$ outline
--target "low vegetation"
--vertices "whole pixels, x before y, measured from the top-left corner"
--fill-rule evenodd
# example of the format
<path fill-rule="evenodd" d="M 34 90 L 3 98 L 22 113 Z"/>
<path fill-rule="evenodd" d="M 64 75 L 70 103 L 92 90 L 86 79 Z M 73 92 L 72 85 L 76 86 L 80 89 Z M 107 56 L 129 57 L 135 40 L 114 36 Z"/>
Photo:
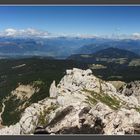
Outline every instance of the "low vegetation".
<path fill-rule="evenodd" d="M 88 96 L 88 98 L 89 102 L 93 104 L 94 105 L 99 102 L 101 102 L 105 104 L 110 107 L 110 108 L 114 110 L 118 110 L 121 106 L 121 101 L 116 98 L 112 96 L 110 96 L 106 94 L 102 93 L 98 93 L 94 91 L 90 91 L 85 89 L 84 91 L 90 93 L 91 96 Z"/>
<path fill-rule="evenodd" d="M 134 109 L 138 112 L 140 113 L 140 107 L 135 107 Z"/>
<path fill-rule="evenodd" d="M 70 69 L 74 67 L 85 69 L 85 64 L 81 64 L 70 60 L 52 60 L 37 58 L 27 58 L 25 59 L 6 59 L 0 60 L 0 102 L 2 103 L 3 99 L 11 95 L 11 91 L 15 90 L 18 86 L 19 84 L 24 85 L 32 85 L 35 87 L 40 89 L 39 92 L 34 93 L 31 97 L 31 98 L 25 101 L 17 100 L 13 97 L 8 100 L 5 104 L 6 105 L 5 110 L 2 116 L 4 126 L 5 125 L 9 125 L 14 124 L 20 120 L 21 114 L 24 110 L 27 107 L 33 103 L 37 102 L 49 96 L 49 90 L 51 83 L 55 80 L 57 84 L 65 74 L 66 70 L 66 69 Z M 26 102 L 26 106 L 21 109 L 23 110 L 18 110 L 18 107 L 24 105 L 23 104 Z M 24 67 L 17 67 L 18 66 L 23 65 L 21 64 L 25 64 Z M 2 104 L 0 104 L 0 109 L 1 111 Z M 13 67 L 16 67 L 16 69 L 13 69 Z"/>
<path fill-rule="evenodd" d="M 58 108 L 59 107 L 55 104 L 54 104 L 49 107 L 48 108 L 44 106 L 43 110 L 41 110 L 38 120 L 40 120 L 38 122 L 38 126 L 42 126 L 45 127 L 49 122 L 48 123 L 48 118 L 47 118 L 49 113 L 54 110 Z"/>
<path fill-rule="evenodd" d="M 24 59 L 12 59 L 10 60 L 6 59 L 0 60 L 0 111 L 2 106 L 2 102 L 5 97 L 10 96 L 12 91 L 17 88 L 18 85 L 21 84 L 26 85 L 30 84 L 40 89 L 39 92 L 34 93 L 31 97 L 27 102 L 25 107 L 27 107 L 31 104 L 39 101 L 49 96 L 49 90 L 51 83 L 55 80 L 57 84 L 65 74 L 66 70 L 67 69 L 71 69 L 75 67 L 77 68 L 86 69 L 92 66 L 94 67 L 92 70 L 94 75 L 98 77 L 100 77 L 104 80 L 108 81 L 119 81 L 117 80 L 128 82 L 136 80 L 140 80 L 140 67 L 138 64 L 139 59 L 138 58 L 135 62 L 134 58 L 133 61 L 132 60 L 126 59 L 121 58 L 119 62 L 118 58 L 110 62 L 109 59 L 103 59 L 107 61 L 101 61 L 101 60 L 93 62 L 89 61 L 87 62 L 89 63 L 83 63 L 86 61 L 79 62 L 75 60 L 51 60 L 36 58 L 28 58 Z M 12 98 L 10 100 L 5 103 L 6 107 L 4 112 L 2 116 L 4 125 L 9 125 L 14 123 L 15 124 L 18 120 L 19 121 L 21 114 L 24 110 L 17 110 L 18 106 L 20 106 L 26 102 L 24 101 L 16 100 Z M 89 100 L 92 104 L 96 104 L 99 100 L 100 101 L 111 107 L 112 109 L 116 109 L 120 107 L 119 101 L 115 98 L 101 93 L 99 94 L 95 93 L 90 96 L 89 95 Z M 137 63 L 135 66 L 129 65 L 131 61 L 133 62 L 133 63 Z M 90 59 L 90 57 L 86 55 L 84 55 L 84 59 Z M 16 66 L 21 66 L 23 64 L 25 65 L 22 67 L 18 67 Z M 15 68 L 13 70 L 13 67 L 17 67 Z M 120 87 L 120 85 L 116 86 Z M 124 62 L 125 59 L 125 63 Z"/>

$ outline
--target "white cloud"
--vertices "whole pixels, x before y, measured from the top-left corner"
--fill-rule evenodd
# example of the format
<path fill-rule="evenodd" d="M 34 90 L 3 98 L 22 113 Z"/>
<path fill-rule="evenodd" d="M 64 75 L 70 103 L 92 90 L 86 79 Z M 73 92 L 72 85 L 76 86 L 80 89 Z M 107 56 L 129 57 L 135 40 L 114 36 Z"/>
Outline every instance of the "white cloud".
<path fill-rule="evenodd" d="M 9 28 L 5 29 L 6 30 L 0 32 L 0 36 L 16 37 L 36 37 L 47 38 L 51 37 L 49 38 L 56 37 L 72 37 L 87 38 L 97 38 L 95 37 L 101 38 L 99 37 L 104 38 L 120 39 L 140 39 L 140 33 L 136 32 L 132 34 L 120 34 L 115 36 L 111 35 L 102 36 L 91 34 L 86 34 L 74 33 L 68 34 L 64 33 L 58 34 L 59 33 L 55 34 L 53 32 L 53 34 L 46 32 L 48 31 L 39 30 L 32 28 L 22 29 Z"/>
<path fill-rule="evenodd" d="M 136 39 L 140 39 L 140 33 L 134 33 L 133 32 L 132 37 Z"/>
<path fill-rule="evenodd" d="M 7 29 L 3 30 L 5 31 L 0 32 L 0 36 L 4 36 L 19 37 L 42 37 L 47 36 L 50 34 L 46 31 L 43 31 L 31 28 L 23 29 L 19 29 L 9 28 Z"/>
<path fill-rule="evenodd" d="M 4 31 L 6 36 L 12 36 L 17 34 L 17 31 L 15 29 L 9 28 L 8 29 L 4 29 L 6 30 Z"/>
<path fill-rule="evenodd" d="M 94 35 L 86 34 L 82 34 L 76 33 L 78 34 L 73 33 L 69 34 L 63 33 L 58 33 L 60 34 L 56 33 L 56 34 L 49 33 L 46 31 L 39 30 L 32 28 L 22 29 L 9 28 L 5 29 L 6 30 L 0 32 L 0 36 L 16 37 L 40 37 L 44 38 L 55 37 L 72 37 L 87 38 L 94 38 L 98 36 Z"/>

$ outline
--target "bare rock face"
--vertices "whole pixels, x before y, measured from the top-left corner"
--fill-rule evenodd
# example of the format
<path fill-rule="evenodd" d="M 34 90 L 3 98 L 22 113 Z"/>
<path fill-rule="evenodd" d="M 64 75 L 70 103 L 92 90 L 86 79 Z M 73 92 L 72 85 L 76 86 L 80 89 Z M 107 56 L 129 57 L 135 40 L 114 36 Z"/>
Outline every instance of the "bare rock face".
<path fill-rule="evenodd" d="M 19 135 L 20 133 L 21 127 L 20 129 L 20 124 L 18 123 L 15 125 L 11 125 L 11 126 L 0 129 L 0 135 Z"/>
<path fill-rule="evenodd" d="M 136 128 L 135 126 L 137 123 L 140 124 L 138 120 L 140 119 L 140 113 L 138 112 L 134 109 L 130 109 L 130 110 L 123 108 L 122 107 L 119 111 L 115 112 L 114 112 L 109 116 L 107 116 L 110 121 L 109 122 L 105 128 L 104 130 L 106 134 L 116 134 L 114 135 L 121 134 L 119 135 L 128 134 L 136 134 L 135 130 Z"/>
<path fill-rule="evenodd" d="M 133 81 L 135 82 L 131 82 L 125 85 L 120 91 L 120 92 L 126 96 L 130 97 L 131 96 L 136 97 L 139 103 L 140 103 L 140 81 Z"/>
<path fill-rule="evenodd" d="M 77 109 L 73 106 L 69 106 L 65 108 L 53 118 L 49 124 L 46 128 L 46 129 L 49 133 L 62 134 L 96 134 L 102 134 L 103 132 L 104 124 L 103 124 L 101 119 L 97 117 L 96 118 L 93 114 L 89 114 L 89 112 L 91 108 L 89 106 Z"/>
<path fill-rule="evenodd" d="M 47 117 L 49 116 L 50 112 L 51 112 L 57 107 L 57 103 L 56 100 L 52 99 L 46 99 L 42 101 L 41 102 L 32 104 L 30 107 L 26 108 L 19 122 L 19 123 L 21 127 L 21 132 L 19 133 L 24 134 L 33 134 L 35 130 L 38 126 L 43 126 L 43 127 L 48 123 L 48 119 Z"/>
<path fill-rule="evenodd" d="M 0 134 L 18 134 L 16 135 L 25 134 L 41 134 L 39 133 L 48 134 L 103 134 L 105 135 L 140 134 L 140 105 L 136 96 L 127 96 L 121 93 L 119 93 L 113 85 L 98 78 L 93 75 L 92 74 L 91 70 L 83 70 L 74 68 L 74 69 L 66 71 L 66 75 L 63 77 L 57 86 L 55 86 L 55 80 L 52 84 L 50 88 L 50 98 L 46 98 L 43 100 L 33 104 L 25 109 L 19 122 L 15 125 L 1 129 L 0 130 Z"/>
<path fill-rule="evenodd" d="M 117 90 L 118 91 L 123 87 L 125 86 L 125 82 L 119 81 L 107 81 L 110 83 L 114 86 Z"/>
<path fill-rule="evenodd" d="M 54 116 L 50 121 L 50 122 L 46 127 L 46 131 L 50 133 L 61 134 L 103 134 L 104 132 L 104 124 L 101 118 L 97 116 L 96 116 L 92 113 L 91 112 L 91 108 L 88 104 L 84 104 L 83 102 L 83 105 L 81 104 L 70 105 L 62 108 L 62 109 L 56 111 Z"/>
<path fill-rule="evenodd" d="M 36 88 L 31 85 L 19 85 L 16 89 L 11 92 L 12 95 L 17 97 L 17 99 L 24 100 L 25 99 L 29 99 L 34 93 L 39 91 L 39 88 Z"/>

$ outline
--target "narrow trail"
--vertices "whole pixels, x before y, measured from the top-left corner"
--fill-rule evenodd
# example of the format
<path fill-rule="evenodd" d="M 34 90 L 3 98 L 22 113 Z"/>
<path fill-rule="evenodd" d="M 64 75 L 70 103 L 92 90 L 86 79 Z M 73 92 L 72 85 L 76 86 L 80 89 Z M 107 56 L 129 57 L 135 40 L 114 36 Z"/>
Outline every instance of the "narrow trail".
<path fill-rule="evenodd" d="M 3 102 L 2 104 L 2 112 L 1 110 L 0 117 L 3 113 L 5 108 L 5 104 Z"/>

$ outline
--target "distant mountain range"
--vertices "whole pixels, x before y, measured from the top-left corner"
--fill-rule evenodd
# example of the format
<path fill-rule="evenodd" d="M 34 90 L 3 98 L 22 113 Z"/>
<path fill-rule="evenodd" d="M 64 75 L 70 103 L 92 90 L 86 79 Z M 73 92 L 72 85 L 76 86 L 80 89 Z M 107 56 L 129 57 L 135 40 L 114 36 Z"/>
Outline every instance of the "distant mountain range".
<path fill-rule="evenodd" d="M 99 44 L 100 43 L 95 43 L 82 46 L 82 47 L 77 49 L 76 52 L 76 54 L 83 54 L 81 53 L 88 54 L 94 53 L 96 52 L 103 49 L 110 48 L 110 47 L 122 49 L 127 50 L 134 52 L 138 54 L 140 54 L 140 40 L 125 39 L 123 40 L 110 40 L 106 42 L 103 42 Z"/>
<path fill-rule="evenodd" d="M 93 43 L 91 42 L 96 42 L 96 39 L 92 39 L 88 38 L 87 39 L 79 38 L 69 38 L 65 37 L 47 38 L 15 38 L 1 37 L 0 40 L 0 56 L 7 55 L 28 55 L 45 56 L 50 56 L 58 58 L 60 57 L 64 58 L 70 55 L 75 52 L 75 50 L 86 44 Z"/>
<path fill-rule="evenodd" d="M 126 50 L 116 48 L 110 47 L 112 48 L 108 48 L 95 52 L 97 53 L 87 54 L 76 54 L 72 55 L 66 59 L 80 61 L 89 63 L 92 62 L 92 63 L 101 60 L 99 61 L 104 61 L 106 59 L 117 59 L 124 58 L 129 59 L 140 58 L 140 56 L 137 54 L 133 52 Z"/>
<path fill-rule="evenodd" d="M 137 54 L 140 54 L 140 40 L 125 39 L 123 40 L 112 39 L 98 38 L 99 37 L 92 38 L 72 37 L 59 37 L 45 38 L 41 38 L 37 37 L 31 38 L 4 37 L 0 37 L 0 58 L 4 57 L 4 56 L 8 57 L 15 56 L 47 56 L 57 58 L 67 58 L 67 57 L 72 55 L 73 54 L 91 54 L 104 49 L 109 48 L 115 48 L 127 50 L 133 52 Z"/>

